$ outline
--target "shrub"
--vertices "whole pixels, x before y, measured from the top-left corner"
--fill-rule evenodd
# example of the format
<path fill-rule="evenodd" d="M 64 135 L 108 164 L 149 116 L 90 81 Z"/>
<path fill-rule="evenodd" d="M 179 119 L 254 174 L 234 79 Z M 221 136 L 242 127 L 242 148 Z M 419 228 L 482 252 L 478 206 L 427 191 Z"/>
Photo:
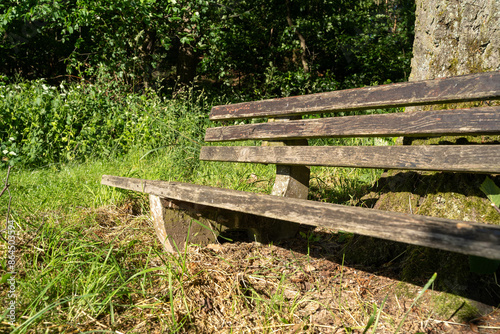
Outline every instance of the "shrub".
<path fill-rule="evenodd" d="M 190 90 L 176 99 L 168 100 L 162 99 L 155 93 L 150 91 L 140 94 L 125 91 L 119 86 L 108 80 L 99 80 L 95 84 L 85 83 L 61 85 L 57 87 L 50 87 L 43 79 L 29 82 L 21 81 L 14 84 L 0 86 L 0 140 L 2 164 L 15 164 L 32 167 L 39 167 L 54 163 L 85 160 L 89 158 L 101 158 L 124 155 L 132 149 L 149 150 L 161 147 L 178 145 L 187 141 L 195 141 L 201 140 L 206 123 L 207 99 L 203 94 L 194 95 Z"/>

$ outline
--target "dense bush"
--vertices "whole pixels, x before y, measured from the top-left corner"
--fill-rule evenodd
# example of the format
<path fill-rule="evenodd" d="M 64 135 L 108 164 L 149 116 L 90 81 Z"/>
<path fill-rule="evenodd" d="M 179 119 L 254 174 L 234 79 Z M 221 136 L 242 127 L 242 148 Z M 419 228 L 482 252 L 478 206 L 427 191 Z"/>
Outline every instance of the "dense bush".
<path fill-rule="evenodd" d="M 208 100 L 203 94 L 181 93 L 176 99 L 164 100 L 152 91 L 139 94 L 124 91 L 123 87 L 116 84 L 112 81 L 102 79 L 96 83 L 62 84 L 58 87 L 51 87 L 42 80 L 27 82 L 23 81 L 0 86 L 0 139 L 2 164 L 17 164 L 27 166 L 42 166 L 52 163 L 123 155 L 134 148 L 145 151 L 167 146 L 183 145 L 187 141 L 201 141 L 207 121 Z"/>

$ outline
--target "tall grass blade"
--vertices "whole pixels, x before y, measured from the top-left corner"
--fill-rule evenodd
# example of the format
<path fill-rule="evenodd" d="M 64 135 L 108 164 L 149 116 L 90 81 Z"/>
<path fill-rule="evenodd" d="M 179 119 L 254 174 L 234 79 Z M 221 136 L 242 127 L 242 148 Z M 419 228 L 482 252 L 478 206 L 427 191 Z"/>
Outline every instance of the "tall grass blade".
<path fill-rule="evenodd" d="M 433 275 L 420 292 L 417 297 L 413 302 L 406 313 L 404 315 L 397 328 L 395 332 L 395 334 L 398 333 L 402 326 L 407 316 L 412 309 L 413 307 L 427 290 L 433 283 L 435 280 L 437 276 L 437 273 L 434 273 Z"/>
<path fill-rule="evenodd" d="M 363 334 L 367 334 L 366 333 L 375 321 L 375 317 L 377 313 L 377 308 L 376 304 L 373 304 L 373 311 L 371 315 L 363 332 Z"/>
<path fill-rule="evenodd" d="M 138 272 L 131 276 L 128 280 L 123 283 L 106 297 L 102 303 L 102 306 L 98 313 L 101 313 L 105 308 L 108 303 L 111 302 L 112 298 L 124 287 L 132 281 L 137 277 L 149 272 L 168 269 L 164 266 L 160 266 L 160 267 L 149 268 Z"/>
<path fill-rule="evenodd" d="M 76 296 L 78 297 L 72 296 L 68 297 L 56 302 L 55 302 L 41 310 L 34 315 L 28 319 L 12 332 L 11 334 L 15 334 L 20 333 L 26 329 L 33 323 L 38 319 L 42 317 L 45 313 L 56 307 L 69 301 L 77 299 L 81 299 L 89 297 L 96 295 L 97 294 L 86 294 L 88 295 Z"/>
<path fill-rule="evenodd" d="M 4 274 L 0 280 L 0 284 L 2 284 L 6 283 L 8 279 L 12 276 L 12 273 L 7 273 L 5 274 Z"/>
<path fill-rule="evenodd" d="M 382 303 L 378 311 L 376 319 L 373 330 L 372 334 L 375 334 L 377 328 L 381 313 L 386 301 L 387 301 L 389 294 L 387 294 Z"/>

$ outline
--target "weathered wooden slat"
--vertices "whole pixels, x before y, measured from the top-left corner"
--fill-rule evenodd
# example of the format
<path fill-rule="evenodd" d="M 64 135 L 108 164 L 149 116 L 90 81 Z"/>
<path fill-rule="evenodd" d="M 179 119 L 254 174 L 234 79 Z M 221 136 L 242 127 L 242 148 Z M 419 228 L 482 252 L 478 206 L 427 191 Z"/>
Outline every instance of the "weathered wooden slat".
<path fill-rule="evenodd" d="M 479 108 L 451 110 L 429 111 L 387 114 L 338 117 L 332 117 L 316 119 L 295 120 L 286 122 L 263 123 L 209 128 L 206 131 L 205 141 L 209 142 L 224 141 L 232 141 L 252 139 L 259 140 L 280 140 L 304 138 L 349 137 L 403 136 L 458 135 L 477 135 L 500 134 L 500 106 Z"/>
<path fill-rule="evenodd" d="M 346 206 L 289 198 L 181 183 L 144 180 L 103 175 L 102 184 L 151 194 L 157 196 L 246 213 L 303 224 L 326 227 L 349 232 L 402 242 L 495 259 L 500 259 L 500 227 L 498 226 L 458 221 L 417 215 L 412 215 Z"/>
<path fill-rule="evenodd" d="M 430 145 L 426 146 L 296 146 L 266 147 L 244 146 L 222 146 L 202 147 L 200 155 L 201 160 L 293 165 L 347 167 L 418 170 L 426 170 L 458 172 L 489 173 L 500 173 L 500 145 Z"/>
<path fill-rule="evenodd" d="M 220 106 L 213 107 L 210 114 L 210 120 L 243 119 L 247 118 L 287 116 L 335 111 L 342 111 L 409 106 L 442 103 L 450 103 L 466 101 L 500 99 L 500 71 L 496 71 L 455 77 L 368 87 L 307 95 Z"/>

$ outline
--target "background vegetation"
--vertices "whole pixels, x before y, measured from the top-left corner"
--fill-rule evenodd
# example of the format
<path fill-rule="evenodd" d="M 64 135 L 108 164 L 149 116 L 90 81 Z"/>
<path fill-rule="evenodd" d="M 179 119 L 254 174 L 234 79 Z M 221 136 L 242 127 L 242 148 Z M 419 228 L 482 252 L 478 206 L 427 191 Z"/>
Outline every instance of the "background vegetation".
<path fill-rule="evenodd" d="M 406 0 L 376 1 L 221 1 L 216 3 L 207 1 L 89 1 L 85 0 L 51 1 L 3 1 L 0 5 L 0 102 L 0 141 L 3 165 L 16 163 L 20 166 L 41 167 L 52 163 L 122 155 L 137 147 L 146 151 L 169 145 L 182 145 L 178 130 L 200 141 L 211 105 L 225 103 L 309 93 L 405 80 L 409 72 L 413 34 L 414 2 Z"/>
<path fill-rule="evenodd" d="M 310 77 L 323 83 L 326 89 L 334 87 L 327 83 L 332 80 L 344 87 L 366 85 L 387 80 L 398 81 L 408 76 L 413 33 L 414 2 L 407 0 L 375 1 L 371 0 L 299 1 L 182 1 L 133 1 L 83 0 L 57 1 L 6 1 L 0 4 L 0 34 L 4 38 L 0 48 L 0 72 L 10 77 L 17 73 L 28 79 L 45 78 L 52 81 L 75 77 L 89 79 L 94 78 L 98 68 L 136 88 L 143 88 L 152 85 L 159 89 L 164 79 L 178 80 L 187 85 L 195 79 L 229 85 L 236 83 L 246 90 L 260 86 L 271 73 L 290 85 L 285 94 L 292 93 Z M 271 93 L 281 94 L 276 87 Z"/>

